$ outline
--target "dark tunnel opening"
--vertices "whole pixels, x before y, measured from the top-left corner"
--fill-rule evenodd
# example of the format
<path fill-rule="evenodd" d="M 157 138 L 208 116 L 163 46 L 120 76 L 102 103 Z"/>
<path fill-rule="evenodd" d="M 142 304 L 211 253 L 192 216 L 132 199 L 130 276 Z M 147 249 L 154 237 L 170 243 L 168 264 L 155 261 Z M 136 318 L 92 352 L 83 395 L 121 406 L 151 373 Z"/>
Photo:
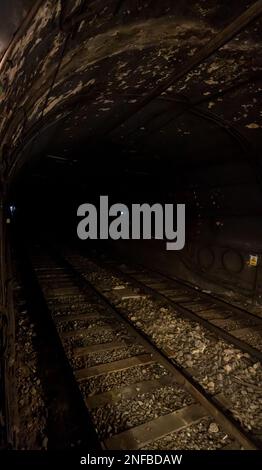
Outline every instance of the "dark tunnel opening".
<path fill-rule="evenodd" d="M 166 130 L 161 138 L 151 136 L 138 145 L 127 142 L 97 139 L 91 145 L 84 140 L 66 149 L 63 142 L 52 152 L 52 139 L 44 138 L 49 143 L 43 155 L 39 154 L 36 159 L 31 158 L 23 167 L 10 191 L 8 204 L 11 211 L 11 220 L 27 239 L 56 240 L 56 243 L 72 242 L 87 251 L 91 245 L 101 251 L 111 248 L 129 253 L 139 250 L 140 256 L 148 258 L 153 250 L 158 264 L 162 256 L 161 267 L 168 272 L 200 285 L 204 288 L 218 290 L 224 295 L 234 292 L 245 295 L 247 301 L 260 298 L 260 287 L 256 271 L 249 264 L 250 256 L 260 256 L 261 222 L 261 186 L 259 174 L 259 163 L 252 147 L 244 147 L 223 128 L 198 116 L 193 118 L 186 116 L 177 123 L 172 121 L 172 127 Z M 79 241 L 77 234 L 78 217 L 77 210 L 80 205 L 88 202 L 96 205 L 99 213 L 99 195 L 108 195 L 109 204 L 122 203 L 129 207 L 133 204 L 186 204 L 186 242 L 184 250 L 173 253 L 166 252 L 164 241 L 151 240 L 112 242 Z M 183 125 L 190 131 L 185 131 L 185 137 L 189 134 L 189 142 L 176 142 L 176 132 Z M 60 134 L 66 128 L 67 122 L 60 126 Z"/>

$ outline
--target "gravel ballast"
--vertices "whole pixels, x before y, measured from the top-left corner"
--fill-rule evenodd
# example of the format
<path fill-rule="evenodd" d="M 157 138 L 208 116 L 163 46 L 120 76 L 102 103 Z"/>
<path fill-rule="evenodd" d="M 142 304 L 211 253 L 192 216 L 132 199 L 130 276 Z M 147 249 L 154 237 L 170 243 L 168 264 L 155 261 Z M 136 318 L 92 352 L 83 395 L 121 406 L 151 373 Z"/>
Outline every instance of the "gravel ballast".
<path fill-rule="evenodd" d="M 120 286 L 126 287 L 134 293 L 139 293 L 138 289 L 115 275 L 97 265 L 93 262 L 77 256 L 69 259 L 81 273 L 101 291 L 121 310 L 122 314 L 128 317 L 137 327 L 151 338 L 157 346 L 163 349 L 168 348 L 172 350 L 173 359 L 180 365 L 190 371 L 194 378 L 212 395 L 223 393 L 228 400 L 231 412 L 244 428 L 259 437 L 262 433 L 262 390 L 261 386 L 262 370 L 261 364 L 253 360 L 248 354 L 241 351 L 231 344 L 221 339 L 217 339 L 214 335 L 196 322 L 184 318 L 180 315 L 166 302 L 157 300 L 152 297 L 121 300 L 121 289 L 115 289 Z"/>

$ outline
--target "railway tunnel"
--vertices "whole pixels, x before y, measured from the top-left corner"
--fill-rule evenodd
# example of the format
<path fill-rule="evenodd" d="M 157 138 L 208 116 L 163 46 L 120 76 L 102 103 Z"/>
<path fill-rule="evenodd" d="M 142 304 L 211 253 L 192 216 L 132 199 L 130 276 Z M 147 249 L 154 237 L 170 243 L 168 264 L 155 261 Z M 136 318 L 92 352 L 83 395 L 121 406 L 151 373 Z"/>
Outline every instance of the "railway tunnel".
<path fill-rule="evenodd" d="M 151 438 L 144 439 L 144 421 L 139 418 L 133 424 L 121 418 L 119 427 L 90 400 L 87 412 L 83 404 L 68 409 L 83 393 L 73 379 L 82 375 L 73 369 L 58 326 L 51 314 L 56 300 L 65 314 L 76 301 L 68 298 L 69 274 L 54 275 L 54 263 L 71 264 L 70 276 L 83 276 L 107 297 L 107 301 L 142 302 L 139 312 L 128 315 L 129 322 L 152 341 L 165 368 L 169 359 L 192 373 L 189 389 L 195 400 L 198 381 L 203 389 L 202 407 L 211 401 L 209 412 L 213 418 L 219 414 L 219 423 L 210 421 L 201 428 L 202 410 L 193 425 L 193 449 L 223 448 L 222 442 L 233 448 L 259 448 L 261 436 L 261 306 L 262 284 L 261 259 L 262 250 L 261 89 L 261 1 L 235 0 L 162 1 L 148 0 L 50 1 L 6 2 L 0 33 L 2 55 L 0 64 L 1 150 L 1 326 L 3 340 L 1 413 L 3 417 L 3 440 L 14 448 L 65 448 L 71 440 L 97 447 L 96 440 L 105 443 L 106 448 L 138 449 L 142 448 L 175 449 L 188 446 L 182 430 L 175 434 L 176 424 L 166 428 L 160 419 L 177 409 L 165 404 L 156 417 L 149 413 L 149 422 L 159 419 L 159 434 L 153 430 Z M 84 203 L 99 204 L 99 196 L 108 196 L 110 204 L 185 204 L 185 244 L 182 250 L 166 250 L 166 240 L 153 233 L 151 239 L 81 240 L 77 237 L 77 208 Z M 150 307 L 161 315 L 171 306 L 185 320 L 204 329 L 211 323 L 211 335 L 219 335 L 231 345 L 233 366 L 225 353 L 221 366 L 219 353 L 215 356 L 232 388 L 231 395 L 238 395 L 230 380 L 231 370 L 250 386 L 248 393 L 256 391 L 256 401 L 243 418 L 246 401 L 237 399 L 230 409 L 230 424 L 211 400 L 227 386 L 212 378 L 205 382 L 197 376 L 203 366 L 196 340 L 208 351 L 198 329 L 191 334 L 194 344 L 181 342 L 182 356 L 168 353 L 171 331 L 159 339 L 149 334 L 143 321 L 159 325 L 159 318 L 148 316 L 147 298 L 156 295 L 156 302 L 171 302 Z M 20 346 L 26 340 L 37 358 L 33 376 Z M 81 371 L 105 364 L 84 360 L 80 352 Z M 62 397 L 64 407 L 56 414 L 52 393 Z M 60 367 L 60 361 L 65 363 L 59 386 L 54 385 L 54 374 Z M 26 376 L 31 383 L 27 399 L 21 402 Z M 60 345 L 53 371 L 50 358 L 58 341 Z M 84 418 L 89 422 L 90 435 L 84 435 Z M 141 441 L 141 446 L 129 433 L 134 428 Z M 115 285 L 116 269 L 120 269 L 120 281 Z M 71 430 L 67 432 L 63 428 L 72 421 Z M 39 302 L 41 314 L 41 322 L 36 312 Z M 68 380 L 70 392 L 63 394 Z M 48 309 L 50 323 L 44 324 Z M 81 329 L 87 320 L 80 317 Z M 109 392 L 101 385 L 100 394 Z M 113 291 L 121 296 L 112 300 Z M 57 429 L 62 434 L 56 443 Z M 106 280 L 106 268 L 112 277 Z M 143 380 L 142 390 L 149 391 Z M 110 345 L 113 352 L 120 345 Z M 104 338 L 99 344 L 110 344 Z M 122 364 L 128 376 L 129 367 Z M 65 291 L 61 300 L 61 284 Z M 134 273 L 137 279 L 126 278 Z M 43 371 L 46 359 L 48 372 Z M 163 387 L 173 387 L 168 381 Z M 231 433 L 232 441 L 224 437 Z M 115 407 L 122 410 L 122 402 Z"/>

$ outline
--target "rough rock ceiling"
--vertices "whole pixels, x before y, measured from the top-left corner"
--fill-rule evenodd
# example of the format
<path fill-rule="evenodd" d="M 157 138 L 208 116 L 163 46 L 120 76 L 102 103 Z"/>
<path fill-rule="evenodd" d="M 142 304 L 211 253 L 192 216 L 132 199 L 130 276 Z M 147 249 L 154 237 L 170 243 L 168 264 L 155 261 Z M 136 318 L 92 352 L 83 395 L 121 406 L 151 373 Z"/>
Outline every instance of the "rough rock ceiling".
<path fill-rule="evenodd" d="M 6 48 L 7 48 L 15 33 L 21 24 L 24 18 L 33 4 L 33 0 L 1 0 L 1 16 L 0 39 L 0 57 L 4 52 Z"/>
<path fill-rule="evenodd" d="M 110 141 L 117 146 L 130 170 L 141 171 L 148 166 L 164 159 L 169 163 L 200 165 L 223 160 L 231 161 L 252 158 L 251 167 L 256 167 L 256 156 L 261 148 L 261 17 L 256 17 L 228 42 L 213 53 L 184 71 L 221 31 L 254 4 L 261 14 L 261 2 L 252 2 L 244 0 L 224 1 L 207 0 L 203 1 L 140 0 L 110 1 L 91 1 L 70 0 L 61 2 L 41 1 L 37 14 L 1 66 L 2 93 L 0 97 L 1 116 L 0 131 L 6 175 L 15 173 L 26 159 L 50 154 L 62 158 L 85 161 L 89 166 L 93 144 Z M 147 95 L 152 97 L 147 103 Z"/>

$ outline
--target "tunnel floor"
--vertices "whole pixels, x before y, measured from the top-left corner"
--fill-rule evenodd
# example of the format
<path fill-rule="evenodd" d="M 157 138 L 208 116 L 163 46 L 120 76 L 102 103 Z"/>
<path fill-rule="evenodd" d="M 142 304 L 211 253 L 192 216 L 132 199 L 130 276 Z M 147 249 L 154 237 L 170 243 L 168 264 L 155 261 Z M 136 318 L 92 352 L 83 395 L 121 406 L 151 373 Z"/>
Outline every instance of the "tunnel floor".
<path fill-rule="evenodd" d="M 262 396 L 260 386 L 262 375 L 261 361 L 262 355 L 262 318 L 207 292 L 148 267 L 92 251 L 84 254 L 77 248 L 39 246 L 34 246 L 28 266 L 20 259 L 21 274 L 16 302 L 17 394 L 17 449 L 73 449 L 172 450 L 176 449 L 201 450 L 256 449 L 261 447 L 262 425 L 261 412 Z M 26 286 L 23 277 L 26 273 Z"/>

